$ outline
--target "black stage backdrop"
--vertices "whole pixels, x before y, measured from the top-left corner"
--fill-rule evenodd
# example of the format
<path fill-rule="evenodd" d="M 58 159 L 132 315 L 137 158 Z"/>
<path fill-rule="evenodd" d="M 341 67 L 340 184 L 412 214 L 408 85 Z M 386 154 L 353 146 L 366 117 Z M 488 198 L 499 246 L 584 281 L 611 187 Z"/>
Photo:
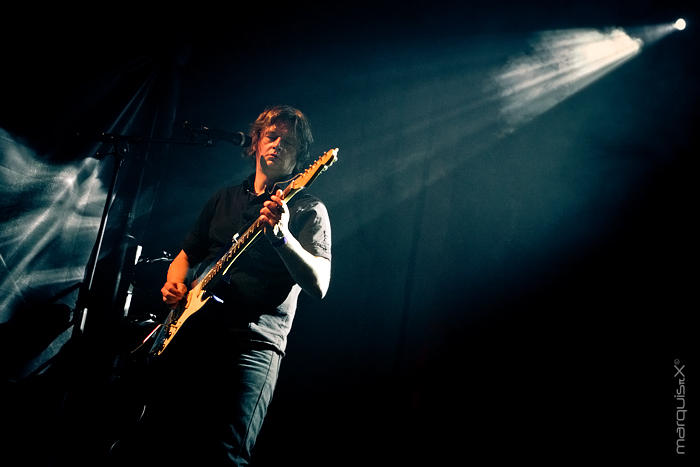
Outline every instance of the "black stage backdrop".
<path fill-rule="evenodd" d="M 691 356 L 694 267 L 698 258 L 694 179 L 697 166 L 693 123 L 698 118 L 697 15 L 683 2 L 550 3 L 391 4 L 242 6 L 229 12 L 198 4 L 145 13 L 122 6 L 105 11 L 8 12 L 3 42 L 0 121 L 2 213 L 0 265 L 3 422 L 13 433 L 2 453 L 27 465 L 101 465 L 111 444 L 127 429 L 133 385 L 124 384 L 125 350 L 143 335 L 135 324 L 161 311 L 158 295 L 167 266 L 202 205 L 216 188 L 239 181 L 252 170 L 227 141 L 194 145 L 183 123 L 242 132 L 264 107 L 284 102 L 307 113 L 315 134 L 314 155 L 339 147 L 339 161 L 310 188 L 328 206 L 333 227 L 333 278 L 323 302 L 302 296 L 274 399 L 256 449 L 254 465 L 460 465 L 483 459 L 686 458 L 694 447 L 692 388 L 679 395 L 696 370 Z M 620 56 L 600 58 L 596 48 L 577 49 L 579 44 L 612 47 L 615 39 L 624 46 Z M 649 33 L 682 15 L 689 21 L 686 31 Z M 126 142 L 100 137 L 102 133 L 133 136 Z M 110 209 L 102 236 L 100 227 L 105 205 Z"/>

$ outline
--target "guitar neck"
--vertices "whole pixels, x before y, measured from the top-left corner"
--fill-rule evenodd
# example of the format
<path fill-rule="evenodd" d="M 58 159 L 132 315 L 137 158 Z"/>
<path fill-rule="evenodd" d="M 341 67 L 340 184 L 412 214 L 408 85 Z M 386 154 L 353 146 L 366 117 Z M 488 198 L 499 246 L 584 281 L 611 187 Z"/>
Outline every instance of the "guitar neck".
<path fill-rule="evenodd" d="M 223 270 L 247 248 L 256 241 L 264 230 L 266 224 L 258 219 L 256 219 L 237 239 L 227 251 L 200 281 L 203 289 L 213 280 L 219 272 Z M 283 199 L 285 203 L 292 199 L 302 188 L 293 188 L 291 184 L 283 191 Z"/>
<path fill-rule="evenodd" d="M 264 229 L 265 224 L 257 218 L 236 240 L 229 249 L 217 262 L 209 271 L 200 282 L 202 288 L 205 288 L 208 283 L 215 278 L 220 271 L 225 271 L 230 265 L 243 251 L 257 240 Z M 285 203 L 292 199 L 301 189 L 307 187 L 324 171 L 337 159 L 337 155 L 338 149 L 336 148 L 328 151 L 318 159 L 307 169 L 292 180 L 283 191 L 282 198 Z"/>

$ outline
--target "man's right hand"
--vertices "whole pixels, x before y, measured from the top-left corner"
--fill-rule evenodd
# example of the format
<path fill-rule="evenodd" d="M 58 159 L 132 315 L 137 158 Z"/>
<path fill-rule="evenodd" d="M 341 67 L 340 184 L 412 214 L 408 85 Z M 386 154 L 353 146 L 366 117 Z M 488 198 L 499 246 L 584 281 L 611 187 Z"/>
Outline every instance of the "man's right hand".
<path fill-rule="evenodd" d="M 187 291 L 187 287 L 184 283 L 178 282 L 166 282 L 161 290 L 162 297 L 164 302 L 169 305 L 174 305 L 182 299 Z"/>

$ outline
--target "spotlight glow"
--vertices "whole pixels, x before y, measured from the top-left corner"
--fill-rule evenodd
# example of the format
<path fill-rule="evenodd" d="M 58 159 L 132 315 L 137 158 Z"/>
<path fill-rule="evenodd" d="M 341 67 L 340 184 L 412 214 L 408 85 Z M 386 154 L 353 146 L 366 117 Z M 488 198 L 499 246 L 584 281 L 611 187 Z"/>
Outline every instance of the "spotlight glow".
<path fill-rule="evenodd" d="M 633 57 L 640 51 L 645 41 L 632 37 L 619 27 L 606 31 L 587 29 L 548 31 L 541 33 L 534 44 L 531 53 L 511 58 L 506 66 L 497 75 L 495 81 L 500 89 L 499 93 L 502 100 L 502 116 L 511 128 L 526 122 L 548 110 Z"/>
<path fill-rule="evenodd" d="M 686 21 L 682 18 L 678 18 L 680 19 L 676 20 L 673 26 L 675 26 L 673 27 L 679 31 L 680 31 L 684 30 L 686 27 Z"/>

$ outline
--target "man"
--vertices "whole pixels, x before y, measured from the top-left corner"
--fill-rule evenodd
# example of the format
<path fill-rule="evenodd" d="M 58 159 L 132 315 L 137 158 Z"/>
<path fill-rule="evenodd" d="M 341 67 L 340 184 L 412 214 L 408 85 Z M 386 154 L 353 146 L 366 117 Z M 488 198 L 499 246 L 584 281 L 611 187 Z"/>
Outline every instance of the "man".
<path fill-rule="evenodd" d="M 163 354 L 166 363 L 162 382 L 169 381 L 161 390 L 166 394 L 158 412 L 159 429 L 173 428 L 176 438 L 171 440 L 173 445 L 160 447 L 189 455 L 199 465 L 247 465 L 270 402 L 301 289 L 313 297 L 323 298 L 328 290 L 331 270 L 330 225 L 326 208 L 320 200 L 301 191 L 288 205 L 281 199 L 282 193 L 274 184 L 291 179 L 293 173 L 306 168 L 312 136 L 308 121 L 302 112 L 289 106 L 276 106 L 263 111 L 251 126 L 252 143 L 246 154 L 254 160 L 255 173 L 239 185 L 218 190 L 205 205 L 179 253 L 170 266 L 161 292 L 165 304 L 174 305 L 186 296 L 188 279 L 195 264 L 201 264 L 199 273 L 208 269 L 230 245 L 233 236 L 259 218 L 265 225 L 264 236 L 237 258 L 227 273 L 223 286 L 215 290 L 217 301 L 211 300 L 187 321 Z"/>

